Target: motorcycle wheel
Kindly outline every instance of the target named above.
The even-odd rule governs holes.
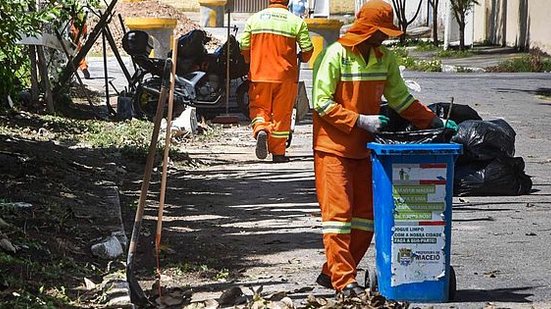
[[[236,101],[241,113],[243,113],[248,120],[250,120],[249,105],[250,104],[248,92],[249,88],[249,81],[247,80],[237,87],[236,92]]]
[[[133,104],[134,108],[137,112],[137,114],[148,119],[149,120],[153,120],[155,116],[156,110],[157,101],[157,97],[145,91],[140,87],[138,87],[135,98]]]
[[[133,106],[136,113],[139,117],[146,118],[151,121],[154,119],[157,107],[158,101],[158,95],[147,92],[142,87],[138,87],[135,94],[133,98]],[[173,100],[173,111],[172,115],[173,119],[181,114],[186,107],[183,103]],[[163,117],[166,117],[168,113],[168,100],[163,109]]]

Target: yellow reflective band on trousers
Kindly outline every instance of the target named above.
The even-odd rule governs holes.
[[[324,221],[326,222],[322,222],[322,230],[323,234],[350,234],[351,232],[351,222],[329,221]]]
[[[288,138],[289,134],[289,131],[272,131],[271,134],[272,137],[275,138]]]
[[[362,218],[354,217],[352,218],[351,227],[353,229],[372,232],[374,230],[373,225],[373,220],[366,219]]]
[[[253,126],[258,123],[264,123],[265,121],[266,120],[262,117],[257,117],[251,120],[251,125]]]

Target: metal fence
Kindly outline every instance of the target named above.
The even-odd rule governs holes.
[[[255,13],[268,7],[269,1],[270,0],[231,0],[233,1],[228,1],[228,5],[230,6],[230,10],[233,12],[238,13]]]

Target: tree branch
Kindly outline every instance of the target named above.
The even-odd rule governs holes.
[[[408,22],[407,21],[407,25],[411,24],[417,17],[420,11],[421,6],[423,2],[424,1],[420,0],[419,3],[418,7],[415,14],[412,19]]]

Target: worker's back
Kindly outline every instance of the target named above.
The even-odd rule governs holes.
[[[250,73],[249,77],[252,81],[263,82],[279,82],[287,80],[295,80],[297,75],[297,42],[303,51],[312,49],[313,47],[309,37],[307,27],[303,20],[288,11],[286,7],[282,5],[270,5],[270,7],[255,14],[248,19],[244,34],[241,41],[241,49],[245,51],[249,50],[250,54]]]

